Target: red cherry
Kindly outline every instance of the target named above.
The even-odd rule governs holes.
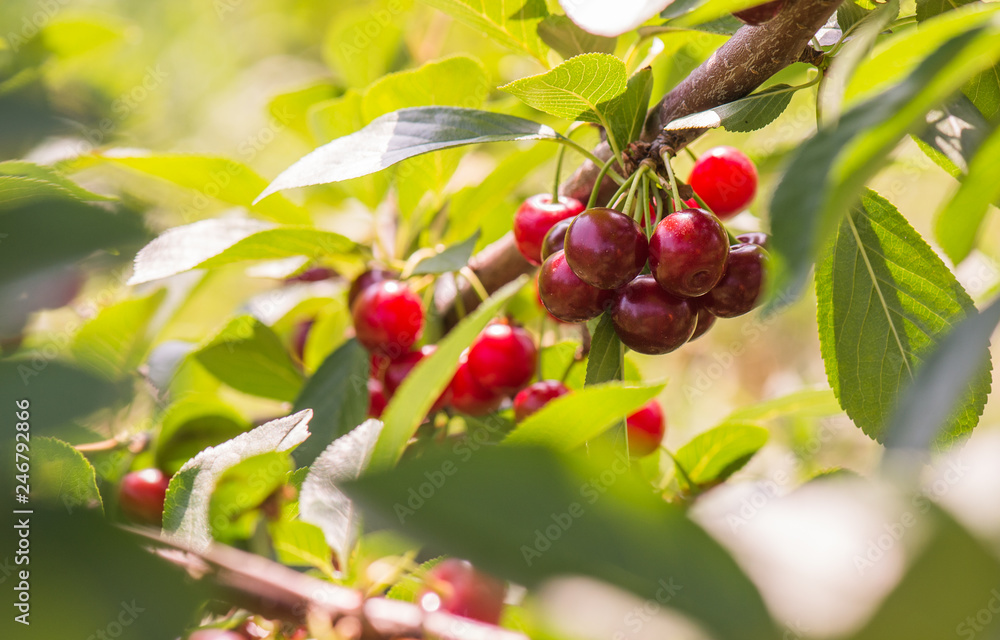
[[[632,457],[643,457],[653,452],[659,447],[665,433],[666,427],[662,408],[654,399],[627,418],[627,432],[629,452]]]
[[[423,359],[433,354],[436,350],[436,345],[426,345],[417,351],[409,352],[389,362],[383,376],[384,390],[387,397],[392,397],[416,365]],[[446,391],[438,399],[432,407],[430,411],[438,411],[449,402]]]
[[[357,338],[368,350],[393,357],[406,353],[422,334],[424,315],[420,300],[415,294],[402,283],[392,280],[386,280],[368,286],[356,299],[352,308],[353,321]]]
[[[568,218],[559,221],[553,225],[543,240],[541,255],[543,261],[556,252],[563,250],[566,232],[572,222],[572,218]]]
[[[579,278],[590,285],[603,289],[617,289],[635,277],[645,266],[648,254],[648,242],[639,225],[630,217],[612,209],[604,208],[592,208],[578,215],[573,221],[567,231],[564,243],[565,259]]]
[[[701,156],[692,169],[689,179],[690,185],[695,192],[718,217],[725,219],[742,210],[752,201],[756,191],[758,179],[756,168],[750,159],[740,151],[730,146],[722,146],[711,149]]]
[[[541,297],[539,280],[540,276],[540,272],[535,275],[534,286],[537,304],[548,317],[555,322],[561,324],[568,324],[567,322],[555,316],[546,309]]]
[[[769,238],[767,234],[760,232],[751,232],[736,236],[738,241],[743,244],[755,244],[767,250]]]
[[[551,193],[533,195],[522,204],[514,215],[513,230],[517,246],[522,255],[532,264],[537,265],[541,264],[543,239],[555,223],[578,214],[584,210],[584,205],[574,198],[562,197],[553,204]]]
[[[725,274],[719,284],[699,300],[713,315],[723,318],[733,318],[747,313],[754,308],[762,290],[767,254],[763,248],[754,244],[742,244],[731,247],[729,263]]]
[[[369,406],[367,414],[369,418],[381,418],[383,412],[387,404],[387,400],[384,388],[383,383],[378,380],[370,377],[367,382],[367,386],[369,394]]]
[[[774,0],[769,2],[732,13],[734,16],[746,24],[754,26],[757,26],[769,21],[778,15],[784,6],[784,0]]]
[[[285,279],[285,283],[293,283],[297,282],[310,283],[334,278],[339,274],[331,268],[320,266],[316,266],[307,269],[299,273]]]
[[[655,355],[669,353],[684,344],[694,332],[696,319],[693,307],[689,300],[677,297],[662,289],[651,276],[645,275],[638,277],[616,292],[611,311],[611,316],[617,335],[626,346],[640,353]]]
[[[364,272],[352,281],[348,293],[348,305],[352,306],[357,297],[366,289],[373,284],[389,280],[393,280],[397,278],[399,274],[392,271],[376,267]]]
[[[724,273],[729,251],[729,240],[724,227],[714,215],[702,209],[686,209],[665,217],[653,231],[649,245],[649,261],[653,278],[666,290],[681,297],[694,297],[703,295],[718,283]]]
[[[489,575],[478,571],[468,562],[455,559],[447,559],[431,569],[428,574],[430,588],[422,593],[420,599],[420,606],[428,611],[443,611],[489,624],[498,624],[501,616],[506,589],[504,583]]]
[[[162,516],[166,493],[170,478],[157,468],[148,468],[142,470],[130,472],[123,477],[119,491],[119,504],[124,514],[131,520],[145,524],[158,525],[162,524]]]
[[[372,353],[370,356],[370,377],[381,381],[383,380],[385,371],[391,361],[387,356],[376,353]]]
[[[315,318],[305,319],[300,321],[294,326],[292,334],[292,342],[293,352],[299,362],[304,362],[304,352],[309,333],[315,322]]]
[[[519,392],[514,398],[513,405],[516,420],[520,422],[540,409],[550,401],[558,397],[569,393],[569,389],[562,382],[555,380],[544,380],[532,384]]]
[[[703,307],[700,307],[697,312],[696,317],[696,324],[695,331],[689,339],[688,342],[690,342],[705,334],[708,330],[715,322],[716,318],[713,314]]]
[[[504,396],[485,387],[477,381],[468,364],[468,351],[461,356],[455,373],[451,381],[447,392],[450,404],[455,409],[470,416],[480,416],[488,414],[497,409]]]
[[[593,287],[579,278],[566,261],[564,251],[558,251],[545,260],[538,276],[539,296],[544,306],[551,315],[564,322],[582,322],[598,316],[606,310],[610,304],[614,292]]]
[[[529,383],[535,371],[537,352],[535,344],[530,334],[522,328],[499,323],[487,326],[469,348],[468,361],[470,371],[484,388],[500,393],[514,393]]]

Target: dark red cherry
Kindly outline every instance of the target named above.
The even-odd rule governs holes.
[[[536,368],[537,350],[531,335],[522,328],[498,323],[487,326],[470,347],[468,355],[468,362],[471,373],[484,388],[499,393],[514,393],[529,383]]]
[[[119,503],[123,512],[129,519],[143,524],[158,525],[162,524],[162,516],[166,493],[170,478],[157,468],[148,468],[138,471],[134,471],[127,474],[122,479],[119,490]]]
[[[701,156],[695,164],[689,177],[689,184],[695,192],[720,219],[728,218],[742,210],[752,201],[756,191],[758,179],[756,168],[750,159],[740,151],[730,146],[722,146],[711,149]]]
[[[361,293],[372,284],[388,280],[393,280],[397,278],[399,274],[392,271],[376,267],[364,272],[354,279],[351,284],[348,293],[348,305],[352,307],[354,302]]]
[[[665,290],[682,297],[694,297],[703,295],[719,282],[724,272],[729,250],[729,241],[725,229],[716,217],[703,209],[685,209],[665,217],[654,229],[649,242],[649,260],[651,272],[654,278]]]
[[[724,276],[717,286],[700,299],[701,304],[715,316],[723,318],[733,318],[747,313],[755,307],[762,291],[767,253],[761,246],[753,244],[742,244],[731,247],[729,262]]]
[[[410,352],[390,361],[385,370],[383,376],[384,393],[386,398],[391,398],[409,375],[413,369],[420,361],[434,353],[436,349],[436,345],[427,345],[418,350]],[[438,399],[432,407],[430,411],[438,411],[448,403],[447,389]]]
[[[553,225],[561,220],[573,217],[584,210],[583,203],[573,198],[561,196],[557,202],[552,203],[552,194],[546,193],[530,197],[522,204],[514,215],[513,230],[517,246],[522,255],[532,264],[539,265],[543,261],[542,250],[543,240]]]
[[[694,332],[688,341],[692,341],[704,335],[708,330],[716,321],[716,317],[703,307],[699,307],[696,316],[696,326]]]
[[[627,418],[627,432],[629,452],[631,457],[644,457],[658,449],[666,431],[666,426],[662,409],[654,399]]]
[[[424,315],[420,299],[402,283],[394,280],[387,280],[372,284],[363,290],[354,302],[352,309],[353,321],[357,338],[369,351],[377,352],[393,358],[406,353],[422,334]]]
[[[369,378],[367,382],[367,386],[369,394],[369,405],[367,415],[371,418],[381,418],[383,412],[387,404],[387,398],[385,392],[383,383],[377,379]]]
[[[760,25],[772,19],[778,15],[784,6],[784,0],[775,0],[769,2],[732,13],[734,16],[746,24],[756,26]]]
[[[563,250],[566,232],[572,222],[572,218],[568,218],[559,221],[552,227],[546,235],[543,241],[541,255],[543,261],[556,252]]]
[[[304,352],[309,333],[315,322],[315,318],[311,318],[299,321],[294,327],[292,334],[292,341],[293,353],[300,362],[304,361]]]
[[[582,322],[598,316],[606,310],[610,304],[613,292],[594,287],[584,282],[576,275],[567,262],[563,250],[550,255],[543,264],[538,277],[539,295],[543,304],[551,315],[565,322]]]
[[[648,253],[648,245],[646,237],[637,223],[630,217],[612,209],[604,208],[594,208],[583,212],[574,219],[567,231],[564,243],[565,259],[580,279],[593,286],[603,289],[617,289],[638,275],[646,264]]]
[[[544,380],[532,384],[522,390],[514,397],[513,406],[516,420],[520,422],[543,407],[550,401],[565,394],[569,393],[569,389],[562,382],[555,380]]]
[[[743,234],[737,236],[737,240],[743,244],[755,244],[767,250],[769,238],[767,234],[760,232],[752,232]]]
[[[669,353],[684,344],[694,332],[696,319],[694,308],[689,300],[675,296],[662,289],[651,276],[643,275],[638,277],[616,292],[611,309],[611,316],[617,335],[626,346],[638,352],[652,355]]]
[[[450,405],[458,411],[473,416],[480,416],[488,414],[497,409],[503,399],[503,395],[485,387],[474,376],[468,364],[468,352],[464,352],[460,359],[458,366],[447,391]]]
[[[503,607],[506,590],[506,585],[492,576],[478,571],[468,562],[456,559],[446,559],[428,572],[427,588],[421,595],[419,601],[422,608],[428,611],[443,611],[489,624],[499,623]]]
[[[334,278],[338,275],[336,271],[328,267],[320,266],[313,266],[299,273],[285,279],[285,283],[294,283],[298,282],[307,283],[311,283]]]

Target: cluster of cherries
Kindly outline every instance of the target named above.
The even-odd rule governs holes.
[[[747,206],[757,190],[757,172],[747,155],[731,147],[716,147],[699,158],[691,172],[688,184],[711,211],[686,200],[688,207],[665,216],[647,236],[639,222],[624,213],[605,207],[585,209],[578,200],[560,197],[555,203],[549,194],[530,197],[514,215],[514,235],[523,257],[540,266],[537,289],[542,303],[552,316],[564,322],[582,322],[608,312],[621,342],[633,350],[647,354],[665,354],[704,334],[717,318],[733,318],[751,311],[759,298],[764,276],[766,235],[743,234],[734,245],[720,219],[730,217]]]

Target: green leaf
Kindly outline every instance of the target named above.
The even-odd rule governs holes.
[[[268,111],[271,116],[304,136],[309,136],[308,116],[310,109],[318,103],[333,99],[344,93],[343,89],[327,81],[319,81],[296,90],[274,96],[268,104]]]
[[[566,59],[582,54],[595,52],[613,54],[617,43],[617,38],[591,34],[579,27],[568,17],[564,15],[550,15],[538,24],[538,34],[545,43]]]
[[[526,447],[484,447],[478,450],[435,451],[420,459],[405,460],[394,469],[363,476],[359,481],[342,487],[360,507],[369,526],[386,526],[434,546],[427,551],[467,558],[482,569],[530,588],[549,578],[571,574],[591,576],[627,589],[641,598],[667,597],[663,590],[671,584],[683,586],[671,594],[666,605],[690,616],[719,640],[758,640],[779,637],[756,589],[722,547],[674,506],[655,496],[646,482],[631,474],[628,458],[600,459],[594,447],[590,459]]]
[[[421,259],[413,268],[411,275],[438,274],[453,272],[465,267],[473,253],[481,233],[478,229],[473,235],[461,242],[446,248],[435,255]]]
[[[887,430],[886,445],[890,448],[925,449],[934,444],[951,444],[947,438],[942,438],[942,431],[951,421],[956,413],[963,410],[962,402],[967,397],[970,387],[977,387],[988,394],[990,383],[990,337],[1000,322],[1000,298],[981,312],[972,313],[953,328],[939,343],[918,371],[913,383],[901,396]]]
[[[159,433],[155,441],[154,458],[157,467],[170,474],[174,474],[191,458],[204,449],[223,443],[247,431],[251,426],[235,409],[213,397],[198,394],[185,396],[168,406],[161,417]]]
[[[610,134],[618,143],[620,148],[624,149],[630,142],[638,140],[642,132],[649,105],[653,83],[652,69],[647,67],[638,71],[628,80],[626,91],[613,102],[608,112],[608,118],[611,124]]]
[[[313,259],[326,255],[340,255],[357,249],[354,242],[337,233],[306,227],[275,227],[270,223],[244,218],[222,218],[201,221],[169,229],[140,250],[135,260],[134,273],[127,284],[139,284],[174,275],[193,269],[210,269],[248,260],[274,260],[294,256],[304,256]]]
[[[104,508],[97,484],[95,469],[81,453],[69,444],[55,438],[41,436],[30,439],[30,454],[25,454],[32,460],[31,469],[31,498],[46,501],[56,502],[67,509],[70,513],[77,508]],[[15,462],[22,462],[23,458],[16,458]]]
[[[284,564],[295,566],[305,566],[317,568],[327,576],[333,578],[335,574],[331,559],[331,550],[324,539],[323,534],[319,527],[308,523],[296,520],[292,521],[281,520],[269,524],[270,537],[278,560]]]
[[[725,424],[699,434],[678,450],[674,457],[675,464],[683,471],[678,474],[678,479],[687,490],[708,488],[719,484],[744,466],[756,452],[766,444],[769,434],[768,430],[752,424],[735,424],[727,420]],[[695,485],[690,486],[689,481]]]
[[[215,447],[208,448],[190,460],[171,478],[165,502],[163,530],[172,540],[197,550],[204,550],[211,543],[210,503],[212,494],[219,480],[228,469],[242,461],[265,453],[286,451],[305,440],[309,436],[308,423],[313,412],[306,410],[265,424]]]
[[[824,417],[840,413],[841,409],[836,397],[831,389],[805,389],[777,398],[742,407],[732,412],[723,420],[721,424],[742,423],[763,423],[779,417],[789,416],[810,417]]]
[[[386,597],[390,599],[400,600],[415,603],[417,602],[420,594],[425,587],[425,581],[420,576],[424,575],[436,565],[443,561],[446,557],[442,557],[434,558],[421,564],[416,574],[410,574],[400,580],[387,592]]]
[[[788,299],[798,294],[807,279],[814,258],[826,245],[843,215],[855,201],[859,192],[904,136],[923,125],[926,112],[944,102],[967,78],[1000,56],[1000,28],[974,29],[949,41],[931,54],[902,82],[847,111],[834,126],[822,129],[798,148],[789,160],[786,171],[776,189],[771,204],[774,258],[779,267],[773,287],[779,299]]]
[[[449,107],[414,107],[387,114],[376,119],[359,131],[321,146],[295,163],[281,174],[258,196],[258,200],[283,189],[338,182],[376,172],[409,158],[433,151],[477,143],[561,138],[550,127],[517,117],[472,109]]]
[[[403,38],[412,3],[395,0],[379,0],[375,2],[353,3],[339,3],[330,6],[323,19],[329,21],[329,26],[323,39],[321,52],[323,59],[347,87],[362,87],[392,70],[406,44]]]
[[[57,428],[71,421],[82,419],[97,410],[115,405],[123,395],[123,389],[107,379],[63,361],[40,358],[19,358],[0,360],[0,400],[4,406],[13,407],[18,400],[30,401],[30,420],[33,435],[41,436],[52,434]]]
[[[543,380],[558,380],[562,379],[567,369],[571,366],[570,373],[563,382],[571,389],[579,389],[585,385],[586,365],[586,360],[574,363],[580,346],[576,341],[562,341],[541,348],[539,359],[539,378]]]
[[[72,349],[75,360],[110,379],[118,379],[134,371],[141,361],[149,345],[147,326],[165,298],[166,290],[162,289],[145,297],[132,299],[107,307],[78,331],[73,339]]]
[[[338,488],[341,483],[359,478],[367,467],[383,425],[379,420],[369,419],[330,444],[313,462],[302,486],[300,497],[300,519],[315,525],[321,529],[327,543],[337,555],[340,567],[347,567],[361,528],[360,518],[351,500]]]
[[[964,259],[974,247],[983,222],[991,204],[1000,202],[1000,183],[996,178],[996,168],[1000,163],[1000,128],[995,128],[980,146],[969,167],[968,173],[955,194],[938,215],[935,222],[935,235],[945,253],[956,265]]]
[[[977,1],[978,0],[916,0],[916,18],[919,23],[940,14]]]
[[[940,108],[929,111],[926,117],[927,127],[913,138],[918,145],[935,163],[957,179],[961,179],[969,172],[969,165],[985,138],[993,129],[980,112],[965,95],[960,95]]]
[[[869,436],[882,443],[890,415],[904,389],[910,385],[920,365],[951,329],[974,308],[970,298],[942,261],[890,203],[872,191],[867,191],[860,205],[853,207],[841,224],[830,250],[817,269],[818,322],[821,348],[830,384],[847,414]],[[979,379],[963,397],[961,412],[947,425],[944,438],[950,439],[972,430],[981,414],[989,387],[989,377]]]
[[[25,161],[11,161],[0,162],[0,176],[17,176],[39,181],[45,183],[44,189],[54,192],[62,191],[65,195],[84,201],[109,201],[115,199],[110,197],[97,194],[83,188],[51,167],[40,165]],[[0,199],[3,199],[3,189],[0,187]]]
[[[837,12],[837,22],[841,32],[846,32],[872,12],[873,8],[872,4],[863,0],[861,4],[852,0],[848,0],[839,6]]]
[[[557,450],[568,451],[576,448],[597,437],[614,424],[640,408],[663,390],[665,384],[657,384],[637,386],[631,383],[608,382],[597,385],[592,385],[554,399],[522,422],[503,440],[504,444],[515,445],[546,446]]]
[[[252,316],[246,315],[234,319],[208,344],[194,353],[193,357],[219,380],[234,388],[247,394],[287,401],[294,400],[302,387],[302,377],[281,341],[271,329]]]
[[[749,132],[758,130],[774,121],[787,107],[793,95],[800,88],[784,84],[777,84],[746,97],[709,110],[686,116],[672,121],[665,126],[666,131],[689,129],[706,129],[722,127],[731,132]]]
[[[593,385],[611,381],[619,381],[623,379],[622,364],[622,344],[618,338],[609,314],[604,314],[600,318],[592,337],[586,372],[586,385]]]
[[[451,15],[459,21],[478,31],[485,33],[491,39],[518,52],[529,54],[547,67],[547,49],[538,32],[539,24],[549,15],[545,0],[496,0],[489,2],[474,0],[424,0],[424,2]]]
[[[266,181],[244,164],[228,158],[193,155],[125,155],[121,152],[111,151],[94,155],[95,159],[127,168],[140,173],[167,181],[184,188],[192,190],[201,196],[217,199],[227,203],[247,208],[260,217],[280,223],[293,224],[310,224],[310,216],[306,210],[292,203],[282,196],[267,202],[255,203],[254,199],[267,185]],[[193,202],[191,207],[196,207],[198,202]]]
[[[504,305],[527,282],[527,276],[521,276],[498,290],[465,318],[437,344],[437,348],[432,355],[421,360],[407,377],[391,399],[382,416],[384,427],[372,455],[371,463],[372,469],[383,469],[396,463],[408,442],[436,400],[448,385],[456,369],[461,354],[496,315]]]
[[[252,536],[257,515],[255,511],[268,496],[283,485],[292,468],[290,457],[285,451],[271,451],[248,457],[227,468],[218,479],[210,497],[209,508],[209,519],[212,537],[217,540],[227,542],[247,539]]]
[[[328,444],[347,433],[366,418],[369,401],[367,383],[370,368],[369,355],[356,340],[350,339],[326,358],[311,378],[307,381],[295,403],[295,412],[310,408],[315,413],[310,424],[313,437],[292,453],[299,468],[309,466]]]
[[[1000,66],[995,65],[973,77],[963,88],[963,92],[987,119],[994,120],[1000,112]]]

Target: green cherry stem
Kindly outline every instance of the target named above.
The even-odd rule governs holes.
[[[683,201],[680,196],[675,176],[670,163],[670,154],[665,150],[661,156],[663,161],[668,177],[674,201],[674,210],[680,210]]]
[[[603,166],[604,161],[599,158],[581,145],[567,137],[559,137],[556,141],[564,145],[568,145],[593,163],[597,166]],[[626,179],[609,167],[607,173],[618,185],[622,184]],[[613,155],[612,160],[617,156]],[[594,184],[600,184],[599,182]]]
[[[612,157],[604,164],[593,185],[591,193],[587,203],[587,209],[592,208],[595,206],[600,188],[604,178],[616,160]],[[612,202],[617,195],[612,198]]]
[[[567,148],[565,145],[561,145],[557,154],[552,193],[552,203],[559,203],[559,191],[561,170],[565,154]]]
[[[631,185],[628,192],[623,209],[623,213],[627,215],[631,215],[632,207],[636,192],[637,189],[642,182],[642,177],[648,167],[642,164],[638,169],[631,177]]]

